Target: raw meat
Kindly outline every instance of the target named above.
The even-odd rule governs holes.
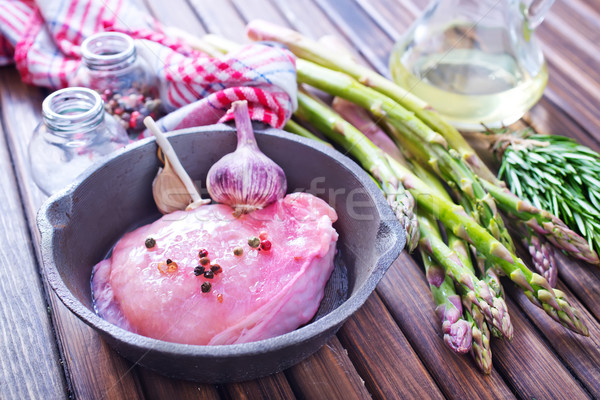
[[[207,205],[188,212],[180,211],[165,215],[155,222],[128,233],[117,243],[110,258],[98,264],[94,269],[92,284],[96,308],[102,317],[117,325],[139,334],[171,342],[205,345],[242,343],[269,338],[291,331],[308,322],[315,314],[323,295],[325,285],[333,269],[333,261],[338,235],[332,225],[337,219],[336,212],[325,202],[307,193],[293,193],[263,209],[237,218],[232,217],[232,209],[224,205]],[[219,264],[223,270],[212,279],[194,275],[194,268],[199,265],[199,249],[208,249],[211,264]],[[269,251],[253,249],[247,244],[249,236],[257,236],[264,231],[272,245]],[[164,271],[167,258],[177,263],[177,272],[161,272],[158,267],[160,262]],[[156,240],[155,248],[147,249],[144,243],[149,236]],[[204,294],[201,289],[202,282],[211,282],[211,290]],[[233,249],[240,246],[245,250],[241,256],[234,255]]]

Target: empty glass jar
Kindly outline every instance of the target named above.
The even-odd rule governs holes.
[[[105,112],[102,99],[98,93],[90,89],[77,87],[59,90],[48,96],[42,104],[42,121],[35,130],[29,146],[29,157],[33,179],[41,190],[49,195],[70,183],[87,168],[107,155],[129,143],[129,139],[125,130],[115,119]]]
[[[159,95],[157,78],[153,74],[148,64],[141,57],[137,57],[137,52],[133,39],[128,35],[117,32],[100,32],[89,37],[81,44],[82,64],[71,84],[75,86],[82,86],[91,88],[99,92],[105,102],[105,109],[116,118],[133,137],[144,129],[143,120],[148,114],[157,120],[163,114]]]

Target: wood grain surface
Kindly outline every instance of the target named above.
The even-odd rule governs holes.
[[[516,331],[513,341],[493,340],[493,371],[488,377],[480,374],[469,356],[456,356],[443,343],[429,290],[419,261],[403,252],[366,303],[322,349],[301,363],[280,373],[253,381],[214,386],[170,379],[125,361],[62,305],[46,284],[38,264],[38,234],[34,216],[45,197],[35,186],[30,175],[27,145],[40,117],[40,105],[48,91],[22,84],[14,67],[0,68],[0,189],[4,195],[0,208],[3,245],[0,251],[0,321],[0,399],[57,398],[98,399],[395,399],[531,399],[575,399],[600,398],[600,269],[560,255],[559,288],[570,295],[591,330],[589,339],[570,333],[534,306],[509,281],[505,282],[508,308]],[[243,29],[249,20],[260,18],[293,28],[314,39],[332,34],[358,55],[360,61],[386,75],[389,51],[427,4],[429,0],[172,0],[142,0],[143,9],[165,24],[196,35],[215,33],[240,43],[248,42]],[[558,1],[536,33],[545,51],[550,77],[543,99],[524,117],[522,122],[543,133],[567,135],[600,152],[600,3],[596,1]]]

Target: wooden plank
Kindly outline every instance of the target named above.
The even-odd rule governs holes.
[[[67,396],[67,387],[63,370],[60,364],[59,354],[51,323],[44,291],[29,231],[22,207],[21,200],[5,138],[5,132],[0,125],[0,191],[4,194],[0,203],[0,230],[3,244],[0,253],[0,312],[0,383],[0,398],[10,399],[41,398],[61,398]],[[0,108],[10,108],[3,97]]]
[[[585,337],[572,333],[550,318],[541,310],[530,302],[524,294],[512,287],[506,288],[509,295],[521,308],[520,313],[524,312],[534,325],[538,327],[548,343],[577,378],[583,383],[593,398],[600,398],[600,327],[597,320],[589,314],[573,294],[559,282],[558,288],[566,293],[572,304],[580,310],[581,317],[586,323],[590,331],[590,337]],[[540,365],[536,365],[538,361],[534,358],[524,356],[522,363],[528,362],[532,371],[544,373],[554,377],[557,392],[550,392],[550,396],[556,396],[560,393],[564,393],[564,398],[581,398],[577,395],[565,388],[565,384],[560,377],[555,375],[558,362],[548,361]]]
[[[232,0],[240,14],[246,23],[255,19],[264,19],[276,24],[285,25],[285,19],[278,9],[268,2],[263,0]]]
[[[193,35],[200,36],[206,33],[206,30],[196,15],[194,9],[184,0],[177,0],[168,2],[157,0],[145,0],[146,6],[149,12],[164,25],[176,27]]]
[[[365,385],[375,398],[440,399],[444,397],[437,385],[386,308],[378,294],[374,292],[362,307],[347,321],[338,334],[340,341],[348,351],[351,360],[365,381]]]
[[[312,39],[318,40],[324,37],[329,37],[333,36],[340,44],[344,46],[359,60],[365,64],[369,64],[366,60],[360,56],[359,51],[354,44],[348,40],[331,21],[321,8],[316,5],[312,0],[300,0],[291,2],[284,0],[272,0],[280,11],[285,16],[287,24],[290,28],[295,30]]]
[[[600,151],[600,134],[596,131],[587,131],[574,119],[565,113],[554,103],[545,96],[523,117],[523,120],[538,132],[544,134],[550,134],[566,136],[574,138],[580,143],[589,147],[596,151]]]
[[[248,43],[243,28],[245,24],[240,14],[230,0],[222,0],[218,1],[208,0],[190,0],[190,4],[195,11],[198,17],[208,32],[216,34],[239,43]]]
[[[143,397],[136,376],[128,372],[131,365],[109,348],[94,331],[82,322],[63,305],[45,283],[49,297],[53,321],[70,388],[76,398],[88,399],[95,398],[135,399]],[[15,69],[5,68],[0,75],[0,98],[2,102],[2,116],[8,142],[16,172],[16,176],[22,196],[23,205],[29,224],[30,231],[37,249],[39,241],[35,218],[38,207],[45,197],[35,186],[31,177],[28,164],[27,146],[34,128],[40,120],[40,107],[46,92],[22,83]]]
[[[337,337],[333,337],[325,346],[312,356],[303,362],[292,367],[285,371],[287,378],[298,397],[306,399],[341,399],[348,400],[369,398],[370,394],[348,356],[348,351],[342,346]]]
[[[385,33],[373,21],[362,9],[359,5],[350,0],[315,0],[329,18],[336,24],[338,28],[356,47],[360,52],[379,73],[386,75],[388,70],[388,57],[393,45],[393,43]]]
[[[402,36],[406,32],[417,16],[421,14],[422,9],[409,1],[385,0],[369,1],[371,0],[355,0],[369,17],[395,42],[401,40]]]
[[[214,385],[197,383],[168,378],[145,368],[139,367],[135,367],[142,383],[145,396],[148,400],[159,400],[166,399],[189,400],[196,399],[211,400],[217,400],[221,398],[217,390]]]
[[[589,394],[583,389],[557,356],[527,319],[521,310],[512,299],[514,294],[518,299],[522,294],[520,290],[513,290],[514,285],[504,279],[503,284],[506,290],[511,295],[506,300],[512,323],[514,327],[514,337],[512,341],[500,340],[492,340],[493,361],[494,367],[501,373],[505,380],[516,392],[518,397],[542,399],[547,398],[573,398],[582,399],[589,398]],[[543,317],[553,323],[545,314]],[[560,327],[564,333],[565,328]]]
[[[242,400],[283,399],[294,399],[295,396],[284,374],[280,373],[246,382],[227,384],[222,387],[225,398],[230,399]]]
[[[458,399],[509,399],[515,397],[495,368],[490,376],[486,376],[479,371],[469,355],[462,356],[455,353],[445,345],[442,338],[439,318],[435,313],[435,307],[422,267],[415,262],[407,253],[403,253],[386,274],[379,285],[377,290],[385,304],[432,376],[435,380],[446,397]]]

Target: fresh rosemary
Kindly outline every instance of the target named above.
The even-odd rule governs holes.
[[[503,150],[501,167],[499,171],[499,177],[507,182],[511,191],[521,198],[528,200],[539,208],[548,210],[561,219],[570,227],[584,236],[592,248],[600,253],[600,154],[570,138],[553,135],[539,135],[528,129],[512,135],[499,135],[506,137],[496,142],[498,148]]]

